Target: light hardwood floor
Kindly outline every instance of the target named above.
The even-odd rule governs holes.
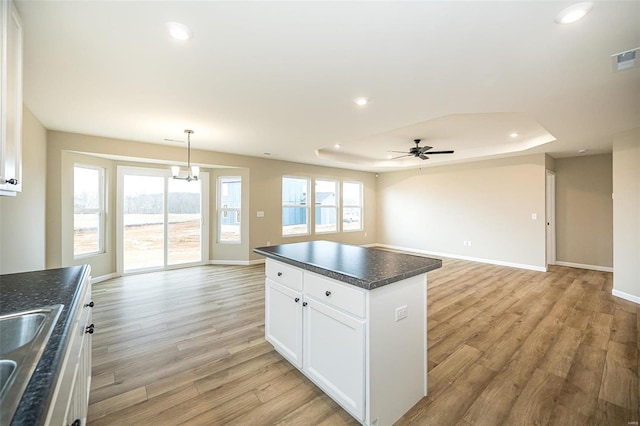
[[[428,374],[429,394],[399,420],[398,425],[591,425],[638,425],[639,402],[640,306],[611,296],[612,274],[556,266],[546,273],[446,259],[441,269],[428,273]],[[284,424],[301,425],[357,425],[351,417],[285,361],[264,339],[264,266],[207,266],[112,279],[94,286],[93,378],[88,421],[89,425],[206,425],[227,424],[250,425]]]

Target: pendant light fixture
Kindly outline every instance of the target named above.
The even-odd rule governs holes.
[[[191,166],[190,157],[191,159],[190,141],[190,137],[195,131],[187,129],[183,131],[188,135],[188,160],[187,169],[188,175],[185,177],[179,177],[180,171],[180,166],[173,166],[171,167],[173,178],[174,179],[186,180],[187,182],[194,181],[198,181],[199,171],[199,166]]]

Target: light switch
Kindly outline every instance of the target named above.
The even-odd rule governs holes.
[[[537,213],[532,213],[531,215],[531,219],[533,220],[537,220]]]
[[[257,217],[264,217],[264,211],[257,211]]]

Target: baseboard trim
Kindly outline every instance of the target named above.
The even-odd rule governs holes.
[[[94,284],[104,281],[114,278],[118,277],[120,276],[116,273],[111,273],[102,276],[96,277],[92,277],[91,279],[91,283]]]
[[[619,291],[620,290],[613,289],[612,291],[612,295],[638,304],[640,304],[640,297],[623,292]]]
[[[611,267],[592,265],[575,263],[571,262],[557,261],[554,263],[559,266],[571,267],[576,268],[592,270],[604,272],[613,272],[613,268]]]
[[[376,246],[391,249],[399,250],[421,254],[451,258],[471,261],[488,264],[531,270],[541,272],[547,272],[546,267],[502,261],[490,259],[480,258],[440,252],[436,252],[412,248],[383,244],[375,244],[372,246]]]
[[[247,266],[256,265],[265,263],[265,259],[256,259],[254,260],[209,260],[206,264],[215,265],[226,265]]]

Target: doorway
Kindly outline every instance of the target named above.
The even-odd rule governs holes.
[[[556,264],[556,220],[555,216],[556,208],[555,209],[556,201],[556,186],[555,182],[556,178],[555,172],[550,170],[546,170],[546,220],[546,262],[547,266]]]
[[[203,264],[208,257],[208,174],[203,172],[198,181],[173,180],[169,170],[119,166],[118,170],[117,193],[117,269],[120,274],[143,272]]]

